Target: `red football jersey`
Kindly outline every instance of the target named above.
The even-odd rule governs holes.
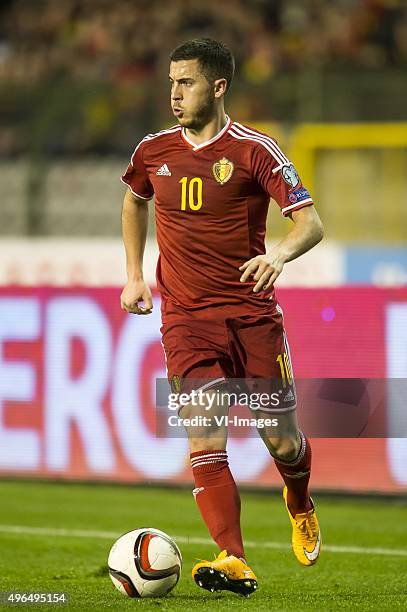
[[[164,303],[190,311],[217,307],[231,315],[237,315],[269,312],[275,308],[274,290],[253,292],[253,279],[241,284],[239,267],[247,260],[265,252],[266,217],[270,198],[276,201],[284,215],[314,203],[303,185],[295,169],[274,140],[260,132],[228,119],[226,125],[214,138],[200,145],[194,144],[179,125],[145,137],[136,148],[122,180],[136,196],[148,200],[154,196],[156,216],[157,239],[160,253],[157,269],[157,284]]]

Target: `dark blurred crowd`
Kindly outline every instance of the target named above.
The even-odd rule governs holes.
[[[346,74],[357,71],[403,71],[407,66],[407,2],[403,0],[0,0],[0,119],[10,126],[0,132],[0,154],[23,150],[26,129],[45,146],[53,149],[86,151],[106,147],[128,146],[130,125],[137,119],[140,124],[136,130],[140,132],[162,126],[168,120],[167,85],[166,74],[169,51],[179,43],[193,37],[209,36],[220,39],[230,46],[236,58],[237,76],[231,95],[232,102],[241,119],[255,118],[285,120],[337,118],[356,118],[363,109],[365,96],[376,99],[368,90],[358,93],[361,102],[343,98],[346,89],[351,96],[353,87],[348,83],[336,85],[339,91],[328,99],[333,86],[324,84],[315,73],[328,75],[341,69]],[[311,76],[304,84],[300,75],[308,70]]]
[[[2,0],[0,39],[0,76],[1,80],[31,82],[49,77],[53,73],[65,73],[75,79],[103,79],[118,81],[154,74],[171,49],[184,39],[205,35],[218,37],[230,45],[237,57],[238,64],[247,80],[257,82],[267,80],[275,71],[295,69],[311,62],[323,64],[348,63],[374,67],[407,63],[407,16],[406,1],[399,0],[115,0]]]

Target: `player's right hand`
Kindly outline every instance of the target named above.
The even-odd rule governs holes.
[[[143,315],[152,313],[153,305],[152,295],[148,286],[143,279],[136,281],[128,281],[121,294],[121,308],[129,313]],[[145,303],[143,307],[138,304],[142,301]]]

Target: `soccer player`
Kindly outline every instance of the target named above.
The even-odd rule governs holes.
[[[122,210],[123,237],[126,251],[128,280],[121,295],[121,306],[128,312],[147,316],[153,308],[151,292],[143,278],[143,260],[148,218],[147,203],[154,195],[159,256],[157,268],[157,283],[162,302],[162,341],[166,356],[168,375],[173,391],[197,392],[196,381],[206,381],[199,386],[208,404],[233,379],[247,380],[252,392],[257,380],[273,388],[276,380],[286,390],[282,406],[262,408],[256,416],[268,416],[274,411],[283,427],[258,429],[285,484],[283,494],[292,528],[292,546],[299,563],[312,566],[317,560],[321,541],[315,509],[308,490],[311,465],[311,444],[298,428],[295,412],[296,400],[288,348],[281,309],[276,300],[273,285],[286,263],[305,253],[322,239],[323,229],[311,197],[301,181],[294,167],[273,139],[263,133],[234,121],[225,114],[224,101],[234,75],[234,59],[225,44],[206,38],[185,42],[172,51],[169,72],[172,111],[179,123],[173,127],[147,136],[137,145],[122,180],[128,186]],[[240,496],[229,467],[226,448],[227,428],[223,423],[197,429],[187,428],[192,470],[195,483],[194,496],[209,532],[221,551],[215,561],[202,561],[193,567],[192,574],[197,585],[211,591],[227,589],[247,596],[257,588],[257,578],[246,562],[240,524]],[[278,204],[283,215],[291,219],[292,226],[286,236],[266,254],[264,243],[267,213],[270,197]],[[190,402],[179,411],[182,418],[202,413],[203,407]],[[228,406],[221,400],[214,403],[217,414],[227,414]]]

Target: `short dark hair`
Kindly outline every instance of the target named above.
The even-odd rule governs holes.
[[[197,59],[203,73],[209,82],[222,78],[227,79],[227,90],[229,89],[234,76],[235,64],[233,55],[227,46],[220,42],[209,38],[202,38],[188,41],[176,47],[170,54],[170,61],[192,60]]]

